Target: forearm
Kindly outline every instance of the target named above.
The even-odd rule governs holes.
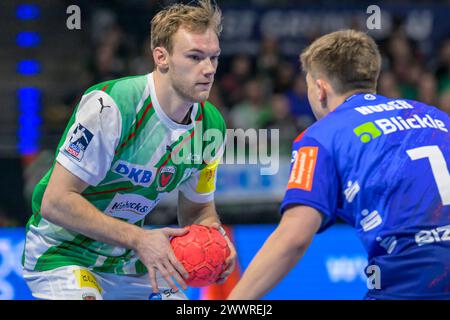
[[[144,229],[108,216],[103,213],[90,203],[81,195],[75,192],[67,192],[62,195],[54,197],[50,197],[44,202],[43,200],[42,213],[43,217],[53,223],[62,227],[84,235],[97,241],[104,242],[116,246],[132,249],[134,249],[139,238]]]
[[[197,224],[203,225],[210,226],[214,223],[219,223],[220,225],[220,220],[218,216],[217,212],[213,203],[206,205],[192,211],[196,212],[188,212],[193,210],[181,208],[178,215],[179,224],[183,227],[188,225]]]
[[[301,246],[294,246],[288,237],[278,228],[267,240],[252,261],[246,270],[243,276],[230,295],[227,299],[238,300],[245,299],[252,300],[259,299],[272,289],[276,285],[280,282],[283,277],[293,268],[306,251],[307,245]]]

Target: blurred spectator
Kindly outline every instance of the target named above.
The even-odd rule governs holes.
[[[220,80],[220,84],[226,97],[225,99],[225,103],[230,106],[236,104],[244,98],[244,85],[251,77],[252,71],[252,67],[250,57],[245,55],[238,55],[232,59],[229,73],[225,74]]]
[[[273,80],[273,93],[277,94],[280,93],[284,93],[292,88],[292,84],[294,80],[295,74],[295,68],[291,63],[287,62],[280,62],[279,66],[276,69],[275,77]]]
[[[121,77],[128,75],[127,64],[127,60],[132,51],[130,43],[124,39],[128,38],[124,36],[122,29],[118,25],[114,24],[106,28],[105,32],[100,42],[100,44],[96,49],[92,69],[94,76],[94,82],[101,82],[103,81]]]
[[[275,129],[279,129],[279,151],[281,156],[289,156],[291,152],[292,142],[295,137],[299,134],[295,119],[291,116],[290,111],[290,107],[288,98],[284,95],[280,94],[276,94],[271,97],[272,118],[266,125],[268,130]]]
[[[387,97],[392,98],[397,98],[402,96],[400,90],[398,86],[397,80],[395,76],[392,72],[388,71],[383,71],[380,75],[378,83],[378,93]]]
[[[292,89],[285,94],[287,98],[289,103],[290,114],[295,117],[298,130],[302,131],[315,122],[315,118],[309,103],[307,95],[307,87],[305,77],[303,74],[297,74],[294,79]]]
[[[440,95],[439,103],[438,107],[442,110],[446,112],[450,117],[450,89],[445,91]]]
[[[398,87],[401,93],[401,97],[409,99],[417,99],[417,90],[416,86],[421,70],[420,65],[415,55],[413,47],[406,37],[399,31],[398,31],[390,37],[388,47],[388,53],[391,60],[392,70],[397,79]]]
[[[280,54],[278,44],[275,38],[267,36],[265,36],[262,40],[260,47],[260,51],[257,57],[257,72],[262,75],[269,78],[273,79],[275,78],[277,69],[283,60],[283,58]]]
[[[442,92],[450,89],[450,38],[444,41],[441,47],[439,54],[439,66],[437,71],[439,92]]]
[[[233,127],[245,129],[254,128],[256,129],[261,128],[269,121],[271,116],[269,104],[267,102],[267,97],[263,94],[267,92],[264,87],[261,80],[256,78],[249,81],[245,86],[245,100],[232,107],[230,114]]]
[[[420,77],[418,84],[418,95],[417,99],[422,102],[426,103],[430,105],[437,106],[438,99],[437,82],[435,77],[433,73],[429,72],[424,72]]]
[[[154,66],[152,55],[150,48],[150,37],[147,37],[145,41],[142,43],[140,52],[130,58],[129,63],[129,73],[133,75],[140,75],[148,73],[153,70]]]

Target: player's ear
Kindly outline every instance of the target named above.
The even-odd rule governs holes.
[[[169,54],[167,50],[163,47],[155,47],[152,52],[155,65],[155,66],[163,72],[167,71],[169,67],[168,60]]]
[[[327,82],[322,79],[317,79],[316,81],[315,79],[316,92],[318,99],[322,103],[327,100]]]

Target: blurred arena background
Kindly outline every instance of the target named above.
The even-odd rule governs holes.
[[[353,28],[366,31],[376,39],[383,55],[383,67],[378,90],[382,95],[417,99],[450,112],[450,1],[391,1],[377,4],[381,10],[381,28],[369,30],[366,23],[371,13],[366,13],[371,1],[313,1],[281,0],[218,1],[224,15],[224,28],[221,38],[222,55],[210,99],[221,110],[229,128],[280,129],[280,169],[277,175],[261,176],[258,165],[222,165],[219,171],[216,201],[223,222],[233,227],[241,269],[245,267],[278,221],[278,207],[283,197],[289,169],[291,142],[298,134],[314,122],[306,95],[306,85],[298,61],[298,54],[312,39],[325,33],[345,28]],[[161,8],[176,1],[130,0],[126,1],[2,0],[0,6],[0,169],[0,299],[27,299],[31,298],[20,276],[20,261],[25,223],[31,214],[30,199],[34,186],[52,164],[55,148],[81,94],[91,85],[105,80],[150,72],[152,68],[149,46],[149,23],[152,16]],[[266,298],[271,299],[361,299],[365,290],[365,277],[363,271],[366,263],[363,249],[349,227],[339,224],[323,235],[317,237],[302,263]],[[176,200],[174,195],[162,202],[148,218],[148,225],[176,224]],[[80,28],[68,29],[68,20],[76,10],[75,4],[81,13]],[[189,293],[194,300],[202,297],[197,289]]]

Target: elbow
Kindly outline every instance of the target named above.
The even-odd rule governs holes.
[[[51,221],[49,222],[54,222],[54,221],[56,217],[56,211],[55,209],[57,205],[57,196],[51,194],[47,192],[45,192],[42,199],[41,206],[41,216],[46,220]]]
[[[311,242],[311,239],[307,239],[303,237],[289,237],[291,238],[287,240],[289,244],[289,249],[295,252],[299,255],[303,255],[303,254],[307,249],[309,246]]]
[[[298,231],[294,229],[294,231],[290,226],[287,228],[282,228],[280,231],[281,237],[280,241],[285,244],[286,250],[291,252],[295,252],[299,255],[302,255],[307,249],[312,241],[312,237],[308,234],[303,233]]]

